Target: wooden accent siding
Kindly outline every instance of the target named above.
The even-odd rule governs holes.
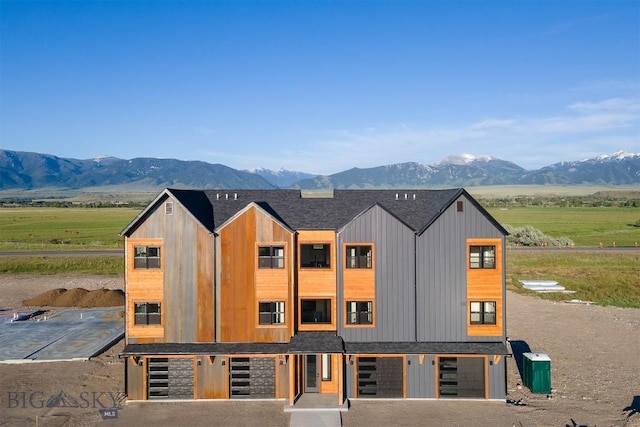
[[[337,320],[336,296],[337,292],[336,263],[336,235],[334,230],[299,230],[297,239],[298,249],[297,263],[298,269],[298,285],[297,289],[298,299],[298,330],[302,331],[319,330],[336,330]],[[321,324],[301,324],[301,312],[300,301],[303,299],[331,299],[331,323]],[[314,243],[330,244],[330,268],[299,268],[300,262],[300,245]]]
[[[503,267],[502,263],[503,257],[502,239],[467,239],[467,309],[467,332],[469,336],[502,336],[503,326],[503,291],[502,287],[503,281]],[[473,301],[496,301],[496,325],[471,325],[470,320],[470,303]],[[473,269],[469,267],[469,248],[472,246],[495,246],[496,250],[495,255],[495,268],[490,269],[476,268]]]
[[[258,269],[258,244],[270,245],[283,244],[285,248],[285,267],[291,266],[289,252],[293,246],[293,235],[260,209],[251,206],[237,216],[220,230],[219,235],[221,248],[220,303],[220,342],[287,342],[292,334],[293,309],[290,296],[293,277],[290,268],[278,269]],[[285,301],[285,326],[271,326],[259,325],[258,308],[258,301]]]
[[[339,388],[341,387],[340,376],[340,366],[342,363],[342,354],[330,354],[331,362],[331,380],[325,382],[320,376],[319,381],[320,385],[319,392],[325,394],[333,394],[338,393]],[[323,359],[322,354],[318,354],[318,359],[320,363],[320,368],[322,371],[322,361]]]
[[[224,356],[199,356],[197,361],[201,364],[196,366],[198,371],[196,375],[198,387],[197,392],[198,399],[229,399],[229,393],[228,368],[227,358]],[[226,361],[223,366],[222,361]]]
[[[371,268],[346,268],[346,259],[342,260],[343,272],[342,270],[343,284],[343,301],[341,301],[342,307],[337,308],[343,312],[343,326],[347,328],[355,327],[360,328],[367,327],[371,328],[375,327],[375,312],[376,302],[375,287],[376,283],[375,278],[376,265],[375,260],[375,245],[372,243],[366,243],[358,242],[356,243],[348,242],[342,244],[341,256],[345,258],[347,253],[346,246],[372,246],[371,262],[372,264]],[[353,325],[347,323],[347,310],[346,303],[351,301],[364,302],[372,301],[372,324],[362,324]]]
[[[214,337],[215,312],[214,304],[213,267],[213,253],[214,249],[211,235],[203,228],[199,228],[197,232],[197,252],[200,259],[197,268],[197,308],[198,306],[197,339],[198,342],[214,342]]]
[[[125,362],[126,364],[126,378],[127,389],[126,391],[128,400],[145,400],[145,377],[146,377],[143,359],[136,357],[127,357]],[[140,367],[138,362],[142,362]]]
[[[126,275],[127,279],[126,294],[126,334],[127,338],[155,338],[164,336],[164,324],[165,314],[163,286],[164,250],[162,239],[140,239],[126,238]],[[160,269],[134,269],[134,256],[135,252],[134,248],[138,246],[160,246]],[[136,303],[160,303],[161,307],[161,325],[135,325],[134,320]]]

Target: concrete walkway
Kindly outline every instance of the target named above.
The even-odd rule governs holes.
[[[348,400],[341,406],[337,404],[337,394],[328,394],[306,393],[299,397],[293,407],[287,406],[283,409],[287,412],[291,412],[290,427],[341,427],[342,423],[341,416],[341,412],[348,410]]]
[[[290,427],[341,427],[342,424],[340,411],[307,410],[309,411],[295,411],[291,413]]]

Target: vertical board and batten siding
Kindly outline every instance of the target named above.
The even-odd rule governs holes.
[[[466,247],[468,238],[500,238],[504,248],[504,236],[466,197],[461,196],[464,206],[463,212],[457,212],[455,202],[448,207],[428,229],[417,238],[417,322],[418,326],[417,341],[496,341],[496,337],[467,336],[467,298],[466,281],[467,251]],[[503,286],[503,301],[505,291]]]
[[[415,245],[415,233],[396,218],[377,205],[356,218],[339,232],[337,246],[341,252],[338,257],[338,316],[339,334],[347,342],[359,342],[412,341],[416,340],[415,327],[415,271],[414,267]],[[342,251],[344,244],[363,242],[374,244],[375,288],[375,305],[374,309],[375,327],[345,327],[344,274],[345,255]]]
[[[407,368],[407,398],[436,398],[436,388],[435,367],[433,363],[435,359],[434,355],[415,355],[407,355]],[[421,364],[420,362],[421,356],[424,358]]]
[[[213,236],[179,203],[169,197],[157,206],[131,235],[129,239],[144,239],[155,238],[162,239],[161,253],[163,274],[163,302],[161,311],[164,334],[163,342],[182,343],[214,340],[213,286],[213,271],[211,267],[213,256]],[[170,215],[165,214],[165,204],[169,200],[175,205]],[[204,305],[200,306],[201,300]]]
[[[506,356],[502,355],[498,356],[493,356],[489,355],[489,360],[493,360],[493,364],[489,364],[488,369],[489,399],[504,399],[507,394],[506,385],[506,372],[505,368],[506,360]]]

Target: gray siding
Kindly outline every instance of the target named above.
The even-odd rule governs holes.
[[[466,292],[466,238],[504,238],[491,222],[465,197],[460,196],[464,203],[464,212],[457,212],[455,201],[417,240],[417,305],[418,341],[495,341],[497,337],[471,337],[467,335]]]
[[[505,369],[506,365],[506,357],[502,356],[499,362],[494,364],[489,363],[488,370],[489,392],[489,399],[505,399],[507,394],[506,385],[506,373]],[[493,360],[493,356],[489,355],[489,360]]]
[[[435,367],[433,363],[436,358],[432,355],[425,355],[424,360],[422,364],[419,363],[419,355],[407,355],[407,396],[409,398],[435,398]]]
[[[198,322],[198,264],[206,262],[212,263],[212,259],[205,259],[202,254],[198,254],[198,228],[202,227],[181,204],[173,200],[173,215],[165,215],[165,200],[142,222],[130,238],[163,238],[162,252],[164,277],[163,293],[164,299],[162,311],[164,326],[164,342],[184,343],[191,342],[197,342]],[[208,247],[213,248],[213,236],[209,236]]]
[[[415,233],[382,208],[377,205],[356,218],[338,233],[338,287],[337,292],[338,310],[338,333],[346,342],[413,341],[415,337]],[[344,304],[343,281],[344,253],[342,253],[343,243],[372,242],[375,246],[375,327],[344,328]]]

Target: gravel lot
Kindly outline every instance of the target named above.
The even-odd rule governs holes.
[[[640,426],[640,310],[556,303],[508,292],[507,320],[509,339],[524,342],[531,350],[547,353],[552,361],[552,392],[550,396],[531,393],[520,385],[520,376],[514,359],[508,359],[508,402],[456,401],[353,401],[349,411],[343,414],[343,426],[441,426],[462,425],[477,426]],[[290,415],[282,410],[283,402],[247,402],[125,403],[123,399],[124,381],[124,366],[117,356],[124,346],[122,341],[92,361],[29,363],[13,365],[0,364],[0,426],[128,426],[195,425],[230,426],[288,426]],[[0,275],[0,308],[19,308],[23,300],[54,288],[123,289],[123,278],[99,276],[22,276]],[[116,419],[102,419],[100,410],[112,407],[114,400],[120,408]]]

